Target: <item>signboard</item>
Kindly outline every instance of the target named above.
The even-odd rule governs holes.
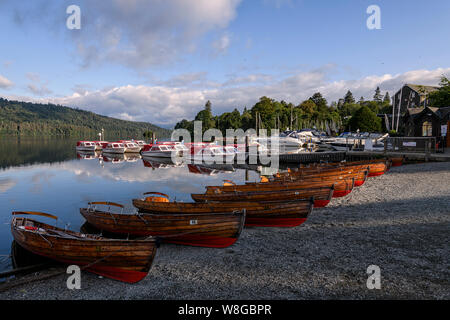
[[[416,147],[416,142],[403,142],[403,146],[406,147]]]
[[[442,125],[441,128],[441,136],[447,136],[447,125]]]

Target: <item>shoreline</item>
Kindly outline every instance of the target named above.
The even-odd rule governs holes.
[[[0,299],[230,299],[446,299],[450,298],[449,245],[448,232],[450,224],[450,167],[448,163],[429,163],[395,166],[385,175],[370,179],[361,187],[357,188],[347,197],[332,200],[328,207],[314,210],[304,224],[296,228],[245,228],[235,245],[225,249],[202,248],[162,244],[158,251],[148,276],[141,282],[131,285],[108,279],[82,271],[81,290],[67,290],[66,283],[68,275],[64,274],[47,280],[20,286],[0,293]],[[366,271],[369,265],[378,265],[381,270],[381,290],[369,290],[366,286],[368,275]],[[38,273],[42,277],[51,270]]]

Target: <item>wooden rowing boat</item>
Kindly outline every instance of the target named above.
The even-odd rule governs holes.
[[[164,194],[155,192],[151,192],[143,195],[157,195],[157,197],[147,197],[144,199],[133,199],[133,205],[142,213],[165,214],[204,214],[209,213],[232,212],[245,209],[246,213],[245,226],[264,227],[293,227],[298,226],[305,222],[308,216],[312,211],[314,204],[314,198],[306,199],[296,199],[284,202],[274,201],[269,201],[253,202],[249,201],[227,202],[216,202],[200,203],[196,202],[192,203],[160,201],[156,199],[162,198],[169,200],[168,196]]]
[[[391,158],[392,166],[392,167],[396,167],[401,166],[403,165],[404,159],[403,157],[398,157],[396,158]]]
[[[290,172],[278,174],[281,175],[286,175],[295,174],[298,172],[304,172],[310,170],[312,171],[317,170],[326,170],[334,168],[340,168],[363,167],[369,167],[369,172],[368,177],[373,177],[381,175],[388,171],[391,165],[391,160],[381,159],[376,159],[374,160],[365,160],[349,162],[328,163],[316,164],[312,164],[305,167],[300,167],[295,169],[288,171]]]
[[[312,195],[309,195],[308,190],[314,191],[317,188],[329,188],[333,187],[333,197],[336,198],[343,197],[351,193],[355,185],[355,178],[340,177],[342,178],[336,178],[325,180],[315,179],[317,180],[282,181],[275,181],[267,183],[266,182],[260,183],[251,183],[243,185],[236,185],[233,181],[226,180],[227,185],[221,186],[207,186],[206,194],[228,193],[245,192],[275,191],[279,192],[289,190],[295,190],[301,194],[307,192],[308,195],[302,198],[308,198]],[[283,200],[283,196],[277,200]]]
[[[18,244],[30,252],[67,264],[77,265],[86,270],[106,277],[130,283],[135,283],[145,278],[151,267],[156,251],[156,243],[154,238],[149,238],[142,240],[123,240],[109,239],[98,236],[63,230],[59,228],[27,218],[15,217],[17,215],[37,215],[56,219],[58,218],[50,214],[35,212],[12,212],[14,216],[11,223],[11,229],[13,237]]]
[[[80,212],[88,222],[96,228],[102,230],[117,234],[125,234],[137,236],[152,236],[157,237],[165,242],[179,244],[195,246],[221,248],[230,246],[236,242],[242,230],[245,220],[245,211],[222,213],[203,213],[181,214],[143,214],[139,213],[133,214],[113,213],[110,211],[105,211],[97,210],[96,205],[106,205],[124,208],[119,204],[107,202],[90,202],[88,208],[81,208]]]
[[[315,171],[301,172],[296,172],[292,174],[276,176],[275,175],[271,181],[276,182],[297,182],[304,181],[302,182],[311,181],[338,181],[344,178],[355,178],[355,187],[363,186],[368,177],[369,171],[369,167],[353,167],[351,168],[339,169],[335,170],[314,172]]]
[[[229,202],[259,202],[274,201],[283,203],[289,201],[296,201],[300,199],[307,199],[314,198],[314,208],[324,207],[328,204],[333,196],[334,190],[334,186],[328,187],[315,187],[299,189],[286,189],[271,191],[247,191],[223,192],[219,189],[215,192],[209,192],[202,194],[190,194],[194,201],[199,202],[205,202],[209,203],[214,202],[224,203]]]

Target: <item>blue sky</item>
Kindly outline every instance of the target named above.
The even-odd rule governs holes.
[[[143,0],[79,1],[75,0],[23,2],[0,0],[0,38],[3,44],[0,53],[0,96],[12,99],[59,103],[125,119],[151,122],[170,127],[183,118],[192,118],[209,98],[213,104],[213,112],[220,113],[236,108],[251,107],[262,94],[298,104],[318,90],[331,102],[340,98],[350,89],[356,97],[372,98],[376,86],[393,94],[403,83],[437,84],[441,74],[450,75],[449,61],[450,53],[450,2],[446,0],[423,1],[411,0],[382,1],[348,0],[333,1],[307,0]],[[66,7],[73,3],[81,8],[81,30],[66,29]],[[381,30],[369,30],[365,24],[369,16],[365,11],[369,5],[379,5],[381,12]]]

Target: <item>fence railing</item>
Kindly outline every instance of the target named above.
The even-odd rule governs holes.
[[[440,146],[436,143],[438,142],[436,137],[390,137],[385,140],[384,145],[384,150],[387,151],[405,152],[426,153],[434,153],[439,152]]]

